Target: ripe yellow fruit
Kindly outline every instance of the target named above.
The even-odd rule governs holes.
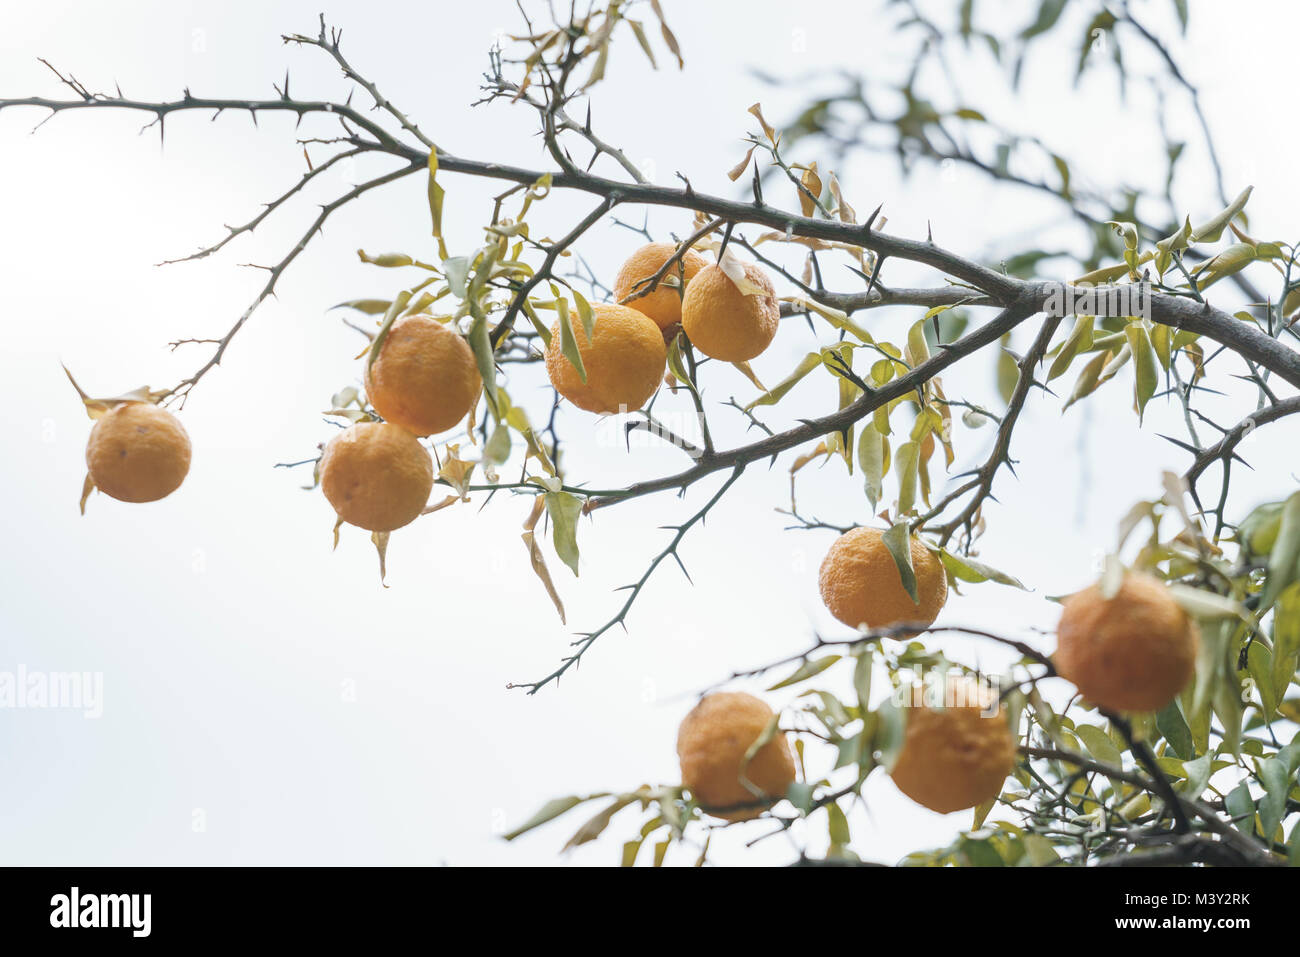
[[[693,345],[706,355],[716,359],[732,362],[746,361],[760,355],[773,340],[777,331],[780,315],[773,284],[764,272],[753,264],[744,263],[747,279],[766,290],[766,295],[745,295],[718,265],[711,265],[699,271],[688,287],[682,305],[682,326]]]
[[[822,600],[836,619],[852,627],[883,628],[903,623],[925,625],[932,623],[945,603],[947,595],[947,578],[940,558],[914,536],[910,541],[911,560],[916,579],[919,602],[913,602],[902,582],[901,574],[883,539],[883,533],[877,529],[861,527],[845,532],[831,546],[820,567],[819,584]]]
[[[1184,611],[1161,581],[1145,573],[1127,572],[1117,593],[1107,601],[1096,584],[1073,595],[1065,601],[1058,627],[1058,648],[1054,659],[1058,672],[1076,685],[1084,697],[1101,707],[1114,710],[1148,712],[1163,709],[1188,684],[1194,673],[1200,634],[1193,619]]]
[[[156,501],[167,496],[181,485],[188,472],[191,460],[191,442],[185,430],[177,418],[166,410],[147,402],[127,402],[115,406],[97,420],[90,434],[86,449],[86,461],[90,477],[96,487],[111,497],[125,502],[138,503]]]
[[[384,419],[418,436],[434,435],[452,428],[466,416],[476,403],[482,388],[482,380],[471,348],[457,332],[428,315],[414,315],[399,319],[389,328],[378,354],[365,373],[365,386],[371,405]]]
[[[563,355],[559,322],[552,328],[550,342],[546,352],[546,367],[551,382],[559,393],[579,408],[600,414],[639,410],[654,394],[663,378],[666,364],[666,348],[660,328],[644,314],[626,306],[614,304],[593,305],[594,323],[590,342],[578,317],[572,315],[571,323],[587,377],[584,384],[575,366]]]
[[[344,522],[375,532],[388,532],[408,524],[418,516],[427,504],[433,483],[433,465],[429,453],[410,432],[390,423],[361,422],[353,425],[333,439],[326,447],[320,465],[320,483],[325,496]]]
[[[682,321],[682,293],[699,271],[707,267],[707,260],[689,249],[678,262],[670,266],[653,291],[623,304],[635,309],[651,318],[662,329],[666,329]],[[635,291],[637,282],[654,276],[677,250],[675,243],[649,243],[634,252],[620,268],[614,283],[614,300],[620,303]],[[671,279],[680,282],[681,286],[671,284]]]
[[[965,677],[949,677],[944,683],[942,708],[929,706],[920,688],[914,689],[911,707],[904,708],[906,725],[903,744],[890,774],[897,787],[912,800],[942,814],[974,807],[998,796],[1016,761],[1016,744],[993,690]]]
[[[764,807],[742,807],[729,811],[724,809],[766,800],[770,803],[784,796],[795,777],[794,761],[784,733],[778,731],[744,764],[745,753],[760,737],[773,717],[773,711],[760,699],[742,692],[717,692],[706,696],[686,715],[679,728],[677,746],[683,784],[691,793],[698,804],[716,816],[732,821],[748,820],[759,816]],[[743,778],[760,791],[758,795],[742,782]]]

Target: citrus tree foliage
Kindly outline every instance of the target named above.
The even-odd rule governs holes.
[[[1020,755],[1000,797],[981,806],[952,846],[914,852],[904,864],[1281,863],[1300,861],[1297,658],[1300,654],[1300,491],[1280,482],[1277,501],[1251,509],[1230,493],[1238,446],[1250,433],[1300,411],[1300,361],[1293,324],[1300,305],[1295,242],[1249,228],[1250,184],[1226,184],[1196,90],[1147,18],[1171,9],[1185,29],[1186,4],[1043,0],[1030,23],[1009,23],[1000,5],[966,0],[934,15],[909,2],[886,3],[878,28],[915,57],[906,72],[834,77],[837,88],[784,121],[752,106],[727,197],[697,192],[686,169],[672,185],[656,185],[591,122],[610,59],[640,56],[669,71],[703,38],[675,35],[657,1],[522,5],[514,33],[488,54],[481,109],[532,110],[549,160],[535,169],[450,152],[349,61],[334,29],[284,38],[332,59],[357,88],[346,103],[297,98],[286,82],[263,101],[194,97],[152,102],[97,91],[58,73],[70,96],[0,99],[0,109],[129,110],[150,114],[159,134],[182,113],[296,116],[311,166],[291,188],[193,259],[217,252],[255,229],[329,167],[365,153],[390,157],[393,168],[328,201],[268,274],[263,291],[220,339],[183,342],[202,355],[192,374],[171,387],[135,395],[179,410],[334,211],[406,176],[426,181],[431,243],[419,251],[361,251],[360,258],[391,275],[389,296],[340,304],[371,342],[359,361],[373,362],[398,318],[428,313],[464,334],[484,383],[483,397],[454,441],[431,441],[440,489],[425,512],[461,505],[475,491],[530,500],[523,545],[561,620],[565,613],[551,555],[577,573],[582,516],[601,518],[620,503],[714,481],[702,507],[668,532],[613,618],[583,631],[552,671],[511,686],[531,694],[556,685],[629,615],[645,585],[754,463],[832,463],[860,476],[867,523],[883,528],[903,585],[916,589],[907,537],[918,536],[941,560],[951,587],[1018,587],[1032,567],[996,570],[978,560],[984,505],[1009,469],[1016,423],[1028,401],[1073,405],[1104,389],[1129,391],[1139,420],[1153,401],[1181,407],[1187,434],[1155,437],[1187,452],[1185,471],[1149,477],[1162,496],[1135,503],[1115,538],[1114,555],[1127,545],[1131,566],[1161,578],[1201,629],[1194,681],[1153,715],[1102,710],[1077,696],[1054,708],[1037,687],[1057,669],[1044,651],[980,628],[900,625],[823,637],[778,662],[739,663],[732,679],[763,678],[794,701],[765,732],[793,738],[800,777],[754,827],[761,839],[805,818],[827,827],[830,861],[857,861],[847,814],[870,776],[890,767],[904,738],[905,715],[878,691],[921,671],[972,669],[954,651],[987,642],[1013,646],[1020,658],[1002,678],[1004,711]],[[764,383],[740,362],[754,389],[746,400],[706,401],[711,362],[675,327],[666,334],[668,385],[623,423],[682,449],[682,468],[613,488],[565,468],[554,403],[524,404],[551,336],[586,381],[576,333],[592,334],[593,304],[611,299],[612,281],[586,270],[581,247],[597,223],[637,221],[651,207],[687,211],[694,219],[685,236],[629,227],[676,249],[662,269],[640,278],[625,303],[664,287],[681,292],[681,262],[689,249],[719,263],[743,290],[744,263],[758,264],[776,280],[783,322],[811,324],[823,342],[778,381]],[[1176,142],[1152,119],[1168,162],[1161,190],[1077,183],[1069,154],[967,103],[948,65],[961,57],[987,57],[1021,85],[1028,52],[1048,43],[1057,52],[1050,69],[1111,71],[1123,86],[1149,80],[1128,75],[1125,54],[1156,55],[1169,109],[1197,118],[1198,139]],[[1085,251],[1004,247],[988,262],[967,252],[1000,242],[995,234],[945,243],[889,233],[882,196],[836,175],[851,155],[878,150],[903,165],[959,163],[1008,186],[1051,198],[1079,229]],[[711,830],[731,825],[705,815],[690,792],[674,783],[554,799],[509,838],[586,808],[569,846],[604,838],[621,845],[622,863],[707,860]],[[457,175],[500,182],[478,232],[443,233],[443,209],[454,200]],[[949,391],[942,374],[967,361],[997,376],[1002,404],[985,408]],[[782,402],[799,381],[833,383],[839,400],[814,419],[783,418]],[[589,211],[557,233],[537,226],[538,213],[558,189],[590,197]],[[1188,209],[1175,198],[1181,159],[1204,155],[1218,181]],[[331,413],[342,425],[378,418],[361,390],[337,383]],[[878,308],[911,317],[905,338],[879,339],[867,319]],[[1241,403],[1237,421],[1215,422],[1199,408],[1202,396],[1225,392]],[[904,288],[891,276],[896,262],[927,268],[930,284]],[[686,408],[699,424],[693,435],[669,430],[656,413]],[[801,527],[835,528],[802,516],[796,503],[790,510]],[[115,403],[82,396],[96,417]],[[1124,574],[1112,555],[1101,587]],[[388,532],[373,535],[382,559]]]

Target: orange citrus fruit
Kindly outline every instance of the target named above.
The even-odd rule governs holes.
[[[325,496],[343,521],[374,532],[388,532],[404,526],[418,517],[428,502],[434,476],[431,456],[411,433],[392,423],[359,422],[337,436],[327,445],[320,463],[320,483]]]
[[[1058,627],[1058,646],[1054,661],[1059,673],[1076,685],[1083,696],[1101,707],[1114,710],[1147,712],[1162,710],[1187,684],[1194,674],[1199,636],[1197,626],[1160,580],[1143,573],[1127,572],[1116,595],[1106,600],[1096,584],[1069,597],[1064,603]]]
[[[546,352],[546,367],[551,382],[559,393],[579,408],[596,413],[613,413],[640,409],[653,395],[663,378],[666,364],[666,349],[660,328],[643,313],[629,307],[615,304],[593,305],[594,323],[590,342],[578,317],[571,316],[571,324],[586,373],[585,384],[576,368],[562,352],[559,322],[551,329],[551,339]]]
[[[628,258],[619,270],[614,283],[614,300],[631,307],[653,319],[662,330],[681,322],[682,308],[682,292],[700,270],[709,265],[703,257],[691,250],[686,251],[679,261],[670,266],[651,292],[623,303],[624,299],[638,290],[637,283],[655,275],[676,252],[677,246],[671,243],[655,242],[641,247]]]
[[[699,271],[686,289],[681,311],[682,326],[692,344],[708,357],[731,362],[745,361],[760,355],[775,338],[780,316],[773,284],[764,272],[754,264],[744,263],[746,278],[765,290],[766,295],[745,295],[718,265],[710,265]]]
[[[965,677],[951,677],[944,680],[942,707],[930,706],[920,688],[914,688],[910,707],[905,707],[905,728],[903,744],[890,774],[897,787],[912,800],[942,814],[974,807],[998,796],[1016,761],[1016,743],[1000,707],[996,692]]]
[[[185,430],[177,418],[168,411],[147,402],[126,402],[113,407],[95,421],[86,448],[86,462],[93,484],[110,497],[126,502],[138,503],[155,501],[164,498],[179,487],[188,473],[191,460],[191,442]]]
[[[946,602],[947,584],[945,571],[939,557],[914,536],[910,540],[911,560],[916,579],[918,602],[914,602],[903,585],[901,574],[883,539],[883,533],[877,529],[861,527],[845,532],[831,546],[820,567],[819,583],[822,600],[836,619],[852,627],[883,628],[899,624],[930,625]]]
[[[432,435],[451,429],[465,417],[476,403],[482,388],[482,381],[472,350],[461,335],[429,315],[414,315],[398,319],[389,329],[375,359],[365,371],[365,388],[372,406],[380,416],[418,436]]]
[[[750,747],[756,743],[773,718],[774,712],[760,699],[742,692],[717,692],[705,696],[686,716],[679,727],[677,745],[683,784],[701,807],[726,820],[739,821],[758,817],[764,808],[758,802],[771,803],[783,797],[795,778],[794,760],[784,734],[778,730],[745,764],[744,758]]]

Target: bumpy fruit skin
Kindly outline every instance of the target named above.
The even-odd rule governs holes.
[[[167,411],[147,402],[130,402],[115,406],[97,420],[90,434],[86,450],[86,464],[95,486],[111,497],[125,502],[140,503],[160,500],[179,488],[188,472],[191,460],[191,442],[185,430],[177,418]]]
[[[1084,697],[1101,707],[1114,710],[1146,712],[1162,710],[1187,685],[1194,673],[1200,634],[1193,620],[1178,604],[1163,583],[1148,574],[1128,572],[1118,592],[1107,601],[1096,584],[1066,599],[1058,626],[1058,648],[1054,659],[1058,672],[1077,686]]]
[[[852,627],[883,628],[902,623],[932,624],[945,603],[947,595],[946,575],[940,558],[915,537],[910,540],[911,561],[916,578],[919,603],[914,603],[904,587],[899,570],[883,540],[883,533],[877,529],[861,527],[845,532],[831,546],[820,567],[819,583],[821,598],[834,617]]]
[[[994,712],[997,693],[964,677],[948,678],[944,692],[944,708],[930,707],[918,692],[914,697],[915,706],[904,708],[906,725],[903,744],[890,774],[897,787],[912,800],[941,814],[971,808],[997,797],[1016,760],[1016,744],[1000,707]]]
[[[321,461],[320,483],[325,496],[344,522],[375,532],[388,532],[408,524],[416,518],[427,504],[433,483],[433,467],[430,455],[411,433],[392,423],[356,423],[337,436],[327,445]]]
[[[721,809],[754,803],[764,799],[745,786],[741,779],[742,764],[747,750],[758,740],[773,716],[773,712],[763,701],[749,694],[737,692],[717,692],[706,696],[684,718],[679,728],[677,744],[683,783],[698,803],[716,816],[731,821],[749,820],[759,816],[764,808],[755,807],[726,811]],[[744,766],[744,777],[773,801],[784,796],[795,777],[794,761],[784,733],[778,731]]]
[[[708,266],[707,260],[693,251],[688,250],[677,263],[670,267],[653,291],[624,304],[648,316],[663,330],[681,322],[682,310],[682,290],[664,281],[671,279],[679,280],[686,289],[697,273]],[[653,276],[676,251],[676,245],[669,243],[650,243],[636,250],[620,268],[614,283],[614,300],[620,303],[633,292],[637,282]]]
[[[767,291],[765,295],[745,296],[719,266],[711,265],[701,270],[688,286],[682,305],[682,326],[693,345],[706,355],[716,359],[732,362],[746,361],[760,355],[775,338],[780,316],[774,286],[765,273],[755,265],[746,262],[744,267],[747,278]]]
[[[365,377],[365,388],[372,406],[384,419],[418,436],[441,433],[457,425],[475,405],[482,388],[482,381],[471,349],[462,336],[427,314],[400,318],[390,327],[375,361],[369,365]]]
[[[559,322],[551,329],[551,341],[546,352],[546,368],[551,382],[559,393],[579,408],[595,413],[615,413],[640,409],[656,391],[664,376],[666,364],[666,349],[660,328],[644,314],[628,307],[615,304],[593,305],[594,323],[590,342],[576,314],[570,318],[587,377],[584,384],[577,370],[562,352]]]

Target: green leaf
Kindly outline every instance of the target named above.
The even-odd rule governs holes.
[[[582,357],[570,319],[567,300],[560,297],[556,303],[559,320],[562,353],[578,372],[581,380],[585,384],[588,380]]]
[[[391,304],[373,340],[367,356],[367,369],[375,362],[381,352],[388,333],[412,295],[409,291],[402,291]]]
[[[586,298],[576,290],[572,290],[576,302],[580,320],[588,341],[590,341],[593,333],[595,318],[594,311]]]
[[[608,825],[614,815],[635,800],[635,795],[621,795],[608,806],[586,822],[569,840],[562,849],[567,850],[594,840],[601,834]]]
[[[858,653],[856,659],[853,678],[854,689],[857,696],[862,713],[865,714],[869,704],[874,658],[871,648],[867,647]]]
[[[903,586],[914,603],[919,604],[917,583],[911,560],[911,537],[908,523],[901,522],[894,525],[882,535],[882,539],[898,569]]]
[[[811,372],[823,364],[823,358],[821,353],[808,353],[800,362],[795,370],[757,399],[746,405],[744,409],[748,411],[760,406],[772,405],[780,401],[794,386]]]
[[[1176,699],[1156,714],[1156,725],[1158,730],[1169,744],[1171,750],[1180,758],[1189,762],[1196,753],[1191,732]]]
[[[820,658],[806,660],[788,677],[768,687],[769,691],[776,690],[802,682],[819,674],[839,661],[841,656],[837,655],[828,655]]]
[[[1028,859],[1032,866],[1039,867],[1050,866],[1059,862],[1061,858],[1047,837],[1033,833],[1027,833],[1022,837]]]
[[[1154,263],[1158,274],[1162,277],[1172,262],[1174,253],[1180,252],[1188,247],[1193,232],[1189,218],[1185,218],[1184,224],[1173,234],[1160,240],[1156,244],[1158,251]]]
[[[984,867],[1005,867],[1005,862],[990,841],[962,838],[958,845],[958,852],[965,861],[967,866]]]
[[[470,263],[467,257],[455,257],[442,260],[442,270],[451,291],[457,298],[463,300],[466,296]]]
[[[1293,585],[1282,591],[1276,604],[1272,625],[1273,639],[1272,664],[1272,683],[1274,698],[1280,702],[1286,694],[1300,664],[1300,585]]]
[[[1266,583],[1255,613],[1262,616],[1274,603],[1285,589],[1300,577],[1300,492],[1292,494],[1284,504],[1276,540],[1269,553]]]
[[[472,321],[468,332],[467,339],[475,358],[491,408],[495,414],[497,407],[497,397],[495,359],[486,315],[479,311]]]
[[[794,781],[789,787],[786,797],[791,803],[805,815],[811,812],[815,799],[815,790],[812,785],[799,781]]]
[[[1122,766],[1122,755],[1105,731],[1097,726],[1085,724],[1079,724],[1075,730],[1089,752],[1099,761],[1118,767]]]
[[[391,300],[363,299],[343,302],[331,307],[332,309],[347,308],[356,310],[369,315],[380,315],[386,313],[391,305]]]
[[[1061,179],[1061,186],[1059,191],[1062,197],[1067,199],[1070,198],[1070,180],[1071,176],[1069,167],[1067,161],[1062,157],[1056,154],[1052,154],[1051,158]]]
[[[504,422],[498,424],[485,444],[483,451],[483,461],[488,464],[497,465],[503,464],[508,460],[511,450],[512,444],[508,425]]]
[[[682,334],[677,334],[668,347],[667,365],[669,370],[676,379],[690,390],[698,399],[699,393],[695,384],[691,379],[682,350],[682,344],[685,338]]]
[[[1135,364],[1135,397],[1140,422],[1141,422],[1146,404],[1155,393],[1159,383],[1159,374],[1156,354],[1144,322],[1139,320],[1129,323],[1124,329]]]
[[[549,328],[542,321],[529,301],[525,300],[521,306],[522,310],[529,320],[543,345],[543,349],[549,348],[551,340],[551,333]]]
[[[1288,793],[1291,783],[1291,778],[1285,765],[1276,758],[1269,758],[1260,763],[1258,771],[1259,780],[1265,791],[1259,803],[1259,811],[1262,835],[1266,841],[1272,841],[1285,814]]]
[[[996,362],[996,382],[999,394],[1004,403],[1009,403],[1019,380],[1019,370],[1015,358],[1007,351],[1006,346],[1010,341],[1008,336],[1004,336],[1002,342],[1004,347],[998,351]]]
[[[1065,372],[1073,360],[1080,352],[1088,349],[1092,345],[1095,316],[1078,316],[1069,335],[1054,359],[1048,371],[1047,381],[1051,381]]]
[[[1235,755],[1239,755],[1241,748],[1241,727],[1244,710],[1242,698],[1235,680],[1230,681],[1221,678],[1213,689],[1211,700],[1212,711],[1219,719],[1223,731],[1222,746]]]
[[[358,250],[358,255],[362,262],[386,268],[399,268],[414,265],[415,261],[411,256],[399,253],[390,253],[375,255],[371,255],[362,250]]]
[[[1262,711],[1261,716],[1265,722],[1271,724],[1281,700],[1274,691],[1272,652],[1260,641],[1252,641],[1247,650],[1247,669],[1256,687]]]
[[[975,583],[991,581],[1025,590],[1025,586],[1016,578],[966,556],[959,556],[945,549],[940,549],[940,558],[946,569],[958,580]]]
[[[929,346],[925,335],[926,321],[935,310],[931,310],[924,318],[915,322],[909,329],[905,354],[905,359],[913,368],[930,358]]]
[[[1184,762],[1183,771],[1186,780],[1179,790],[1184,796],[1194,800],[1199,798],[1206,788],[1214,770],[1212,756],[1207,754],[1195,760]]]
[[[873,746],[881,752],[881,764],[888,770],[892,770],[901,749],[904,738],[906,718],[904,711],[891,700],[886,700],[875,713],[878,719],[876,725]]]
[[[1239,242],[1231,245],[1207,261],[1198,266],[1194,272],[1199,289],[1204,290],[1218,281],[1240,271],[1259,258],[1257,248],[1250,243]]]
[[[1181,31],[1185,34],[1187,29],[1189,18],[1189,12],[1187,0],[1173,0],[1176,12],[1179,20]]]
[[[1246,834],[1253,835],[1255,831],[1255,804],[1247,785],[1244,781],[1228,794],[1225,800],[1225,807],[1229,815],[1235,819],[1235,826]]]
[[[919,473],[919,444],[914,441],[908,441],[899,446],[894,457],[895,469],[899,484],[898,510],[900,514],[907,514],[914,511]]]
[[[883,479],[887,457],[886,438],[877,430],[872,422],[866,422],[861,425],[858,447],[858,461],[865,487],[865,493],[873,511],[883,494]]]
[[[750,781],[746,775],[746,770],[749,764],[761,749],[774,739],[779,726],[780,714],[775,712],[771,717],[758,737],[750,744],[745,753],[741,763],[740,782],[757,797],[764,794],[763,790]]]
[[[1020,34],[1021,40],[1029,40],[1050,30],[1058,21],[1065,7],[1065,0],[1042,0],[1039,6],[1035,21],[1022,30]]]
[[[1150,330],[1151,341],[1162,370],[1168,372],[1170,368],[1172,359],[1172,349],[1173,331],[1170,326],[1163,324],[1158,324]]]
[[[557,554],[576,576],[579,574],[579,553],[576,539],[577,523],[581,513],[582,503],[578,497],[570,493],[562,491],[555,492],[547,491],[546,496],[546,507],[552,525],[553,543]]]
[[[833,847],[843,847],[849,844],[851,840],[850,830],[847,817],[837,803],[831,801],[826,807],[828,818],[828,829],[830,842]]]
[[[1135,223],[1124,221],[1107,221],[1106,225],[1110,225],[1122,240],[1127,251],[1136,251],[1139,243],[1139,234]]]
[[[1103,382],[1102,375],[1112,354],[1108,351],[1100,351],[1081,370],[1069,397],[1063,407],[1063,411],[1078,401],[1094,392]]]
[[[562,815],[582,803],[602,797],[609,796],[605,792],[584,797],[573,796],[554,799],[548,802],[524,824],[504,835],[505,841],[511,841],[525,833]]]
[[[1233,218],[1244,209],[1254,187],[1247,187],[1223,210],[1207,222],[1192,231],[1191,238],[1192,242],[1217,242],[1221,237],[1223,232]]]

